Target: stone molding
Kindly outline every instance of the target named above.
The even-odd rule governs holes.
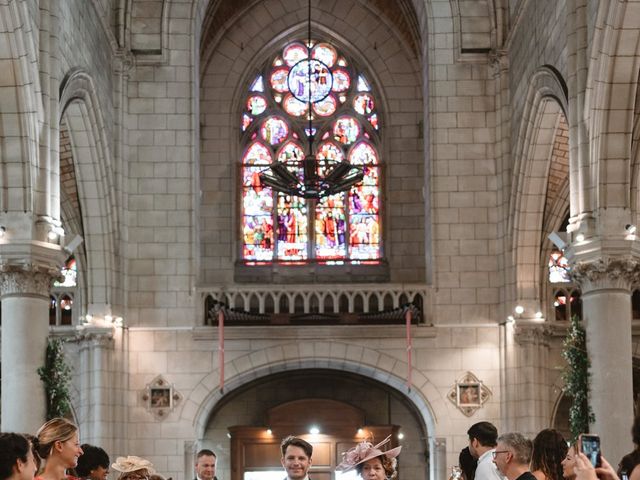
[[[553,334],[553,329],[549,326],[542,324],[529,325],[524,325],[520,323],[516,323],[514,331],[514,338],[517,344],[521,346],[525,346],[529,345],[549,347],[550,341]]]
[[[640,261],[630,258],[600,258],[593,261],[578,262],[571,267],[571,277],[581,288],[583,295],[595,290],[611,289],[631,291],[633,285],[640,281]]]
[[[110,348],[114,345],[113,334],[113,328],[108,327],[106,328],[86,328],[78,328],[75,339],[80,345],[80,350],[100,348]]]
[[[0,272],[0,297],[15,296],[36,296],[48,299],[51,291],[52,281],[59,276],[57,272],[39,270],[39,268],[30,266],[26,266],[23,268],[16,268],[2,269]]]

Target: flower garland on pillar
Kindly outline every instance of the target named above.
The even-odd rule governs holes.
[[[47,345],[45,361],[45,365],[39,368],[37,372],[44,384],[47,404],[47,420],[57,417],[64,417],[70,412],[71,408],[70,384],[71,382],[71,369],[66,362],[63,347],[63,341],[59,339],[50,339]]]
[[[567,335],[563,343],[562,357],[568,362],[563,373],[563,379],[565,384],[563,392],[573,400],[569,412],[569,423],[573,444],[577,439],[579,434],[589,432],[589,424],[594,422],[595,418],[588,401],[589,391],[590,361],[588,357],[586,346],[586,334],[578,316],[574,315],[571,320]]]

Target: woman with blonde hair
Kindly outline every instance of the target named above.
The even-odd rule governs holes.
[[[78,433],[78,427],[70,421],[63,418],[55,418],[46,422],[37,432],[33,440],[34,447],[41,459],[45,462],[42,470],[35,480],[61,480],[67,478],[66,470],[74,468],[77,464],[78,458],[83,452],[80,445]]]

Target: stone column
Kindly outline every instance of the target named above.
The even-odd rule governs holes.
[[[8,431],[35,433],[45,420],[46,406],[44,387],[37,372],[38,368],[44,365],[48,331],[49,292],[52,279],[51,273],[26,270],[10,269],[0,273],[0,296],[2,303],[2,393],[1,397],[2,419],[1,431]]]
[[[588,262],[579,262],[573,268],[572,274],[582,289],[583,312],[587,341],[587,349],[591,363],[590,392],[590,403],[595,416],[595,422],[591,428],[592,433],[600,434],[603,454],[612,462],[616,462],[624,455],[633,449],[630,432],[633,420],[632,350],[631,329],[631,286],[639,269],[638,261],[627,259],[599,259]]]
[[[514,337],[517,351],[515,355],[516,360],[513,390],[516,396],[512,407],[515,426],[513,430],[521,432],[533,438],[541,429],[546,428],[551,417],[551,408],[552,402],[549,397],[548,358],[551,329],[543,323],[530,320],[517,320],[514,327]]]

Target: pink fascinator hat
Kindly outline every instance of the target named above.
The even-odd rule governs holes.
[[[388,443],[391,439],[391,435],[390,435],[377,445],[372,445],[370,442],[364,441],[360,443],[353,448],[343,454],[343,461],[336,468],[336,470],[344,471],[348,471],[354,468],[358,465],[376,457],[383,455],[390,459],[395,459],[401,451],[401,446],[385,451],[380,450],[380,447]]]

